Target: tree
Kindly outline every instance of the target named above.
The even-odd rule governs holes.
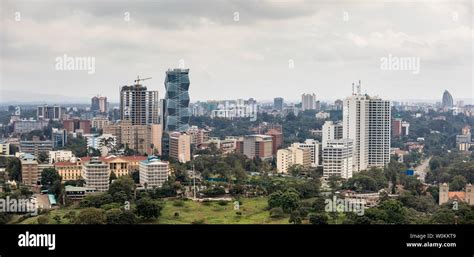
[[[312,206],[313,210],[316,212],[324,212],[326,204],[324,199],[322,198],[317,198],[313,201]]]
[[[111,182],[117,179],[117,178],[116,174],[112,171],[109,177],[109,183],[113,183]]]
[[[309,218],[310,223],[316,225],[324,225],[328,224],[328,218],[326,213],[315,213],[310,215]]]
[[[431,219],[431,223],[434,224],[454,224],[455,220],[455,213],[450,209],[444,208],[440,208],[439,210],[434,213]]]
[[[300,198],[298,193],[293,189],[289,189],[284,192],[278,191],[274,193],[271,194],[268,201],[268,204],[270,208],[281,207],[286,213],[290,213],[291,211],[296,210],[299,206],[299,202]]]
[[[19,159],[17,158],[8,158],[7,161],[6,169],[5,169],[9,176],[9,178],[10,180],[21,181],[21,163]]]
[[[45,186],[50,186],[56,181],[61,181],[62,178],[61,177],[57,171],[53,168],[44,168],[41,174],[41,184]]]
[[[42,152],[44,151],[40,152],[39,151],[38,157],[38,161],[41,163],[43,163],[47,161],[48,157],[49,156],[45,153],[47,152]]]
[[[159,217],[161,214],[162,207],[158,204],[152,200],[148,198],[141,198],[143,199],[138,200],[136,204],[136,211],[138,215],[146,219],[153,219]]]
[[[301,224],[302,222],[302,220],[300,212],[295,210],[296,211],[292,211],[289,219],[289,223],[297,224]]]
[[[271,219],[272,218],[280,218],[284,216],[284,212],[282,208],[280,207],[277,207],[273,208],[269,211]]]
[[[101,209],[95,208],[86,208],[81,211],[77,217],[75,221],[78,224],[105,224],[106,222],[106,218],[105,211]]]
[[[121,177],[115,180],[110,186],[108,192],[112,197],[112,198],[117,199],[123,200],[124,195],[126,199],[131,199],[134,191],[135,189],[135,184],[131,177],[129,176],[121,176]],[[120,195],[120,197],[115,195],[118,194]]]
[[[467,181],[465,177],[461,175],[458,175],[453,177],[451,183],[449,184],[450,190],[455,191],[459,191],[463,190],[465,186],[467,183]]]

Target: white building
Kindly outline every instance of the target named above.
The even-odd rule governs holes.
[[[107,156],[111,150],[115,148],[117,145],[117,137],[112,135],[113,134],[103,134],[99,136],[98,134],[84,134],[86,135],[82,135],[86,138],[87,142],[87,146],[98,150],[101,152],[101,156]]]
[[[168,179],[169,167],[168,163],[160,161],[157,157],[151,156],[146,160],[139,162],[139,180],[140,184],[145,186],[149,188],[161,187]]]
[[[316,119],[320,119],[324,120],[330,118],[330,113],[322,111],[323,112],[318,112],[315,116]]]
[[[70,159],[74,157],[72,151],[63,150],[59,150],[57,151],[49,151],[49,163],[52,164],[58,162],[65,162],[70,161]]]
[[[311,161],[310,150],[305,148],[300,148],[291,146],[285,149],[279,149],[277,152],[277,173],[288,173],[288,169],[293,165],[299,164],[305,167],[311,167]]]
[[[353,174],[353,151],[352,153],[353,145],[353,140],[349,139],[338,139],[334,140],[328,140],[327,145],[323,150],[323,177],[327,178],[333,176],[341,177],[347,179],[351,178]]]
[[[311,163],[311,167],[316,167],[320,165],[320,156],[319,158],[321,151],[321,144],[319,141],[312,139],[306,139],[304,143],[294,143],[290,146],[295,147],[302,149],[307,149],[310,151]]]
[[[363,96],[358,88],[359,93],[352,95],[344,100],[343,115],[343,138],[353,139],[353,158],[354,172],[358,172],[365,170],[369,167],[384,167],[390,160],[390,138],[391,118],[390,102],[376,97],[371,97],[365,94]]]
[[[98,157],[92,157],[92,159],[88,162],[83,163],[82,169],[83,175],[85,182],[85,186],[88,188],[97,190],[99,192],[106,192],[109,188],[109,164],[100,161]]]
[[[331,121],[327,121],[323,124],[322,131],[322,147],[324,148],[327,144],[327,140],[342,139],[343,137],[343,127],[341,123],[335,123]]]

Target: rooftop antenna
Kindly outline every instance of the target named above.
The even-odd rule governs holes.
[[[359,96],[361,93],[361,82],[359,79],[359,84],[357,86],[357,92]]]
[[[354,87],[354,83],[352,83],[352,95],[355,95]]]

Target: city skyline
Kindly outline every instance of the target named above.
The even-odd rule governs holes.
[[[113,5],[75,2],[66,4],[52,1],[30,2],[6,1],[2,3],[1,68],[1,102],[25,102],[38,100],[38,96],[66,96],[73,89],[81,88],[67,100],[83,102],[98,94],[108,97],[112,103],[118,102],[118,87],[131,84],[137,75],[154,78],[143,84],[150,90],[158,90],[164,96],[165,70],[181,67],[189,68],[191,102],[215,99],[255,98],[260,101],[269,101],[280,96],[289,101],[296,101],[305,92],[315,93],[318,100],[343,98],[351,93],[351,83],[361,79],[364,92],[391,100],[416,99],[437,100],[446,88],[455,99],[472,97],[472,8],[468,1],[454,2],[404,3],[357,4],[337,2],[331,4],[312,2],[231,2],[209,1],[215,8],[203,8],[201,3],[145,2],[120,1]],[[63,62],[63,55],[66,62],[68,58],[93,58],[94,70],[75,67],[71,71]],[[416,25],[406,17],[418,17]],[[391,13],[383,12],[387,4],[391,8]],[[334,98],[334,90],[342,94]],[[409,63],[404,66],[401,58]]]

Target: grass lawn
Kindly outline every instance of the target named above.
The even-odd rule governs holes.
[[[208,224],[288,224],[288,216],[276,219],[270,218],[269,211],[265,210],[267,206],[267,198],[245,198],[241,199],[242,203],[240,206],[239,211],[234,210],[234,203],[229,201],[227,205],[222,206],[217,202],[209,202],[205,203],[195,202],[190,200],[182,202],[182,206],[176,206],[175,201],[166,201],[161,216],[156,223],[161,224],[189,224],[194,222],[198,222]],[[175,217],[174,214],[179,212],[179,216]],[[241,211],[241,216],[235,213]]]
[[[289,215],[279,218],[270,218],[269,211],[265,210],[267,206],[267,198],[261,197],[259,198],[242,198],[239,211],[234,210],[234,205],[232,201],[223,206],[216,202],[207,202],[203,203],[190,200],[185,201],[179,200],[165,200],[161,215],[153,224],[190,224],[194,222],[209,224],[288,224]],[[52,218],[57,215],[61,217],[61,224],[69,224],[69,220],[63,217],[70,211],[81,212],[78,208],[69,207],[52,210],[48,214],[51,224],[57,222]],[[38,224],[37,220],[39,216],[34,216],[19,223],[22,224]],[[176,211],[180,216],[175,216]],[[236,212],[241,212],[241,215],[236,214]]]

